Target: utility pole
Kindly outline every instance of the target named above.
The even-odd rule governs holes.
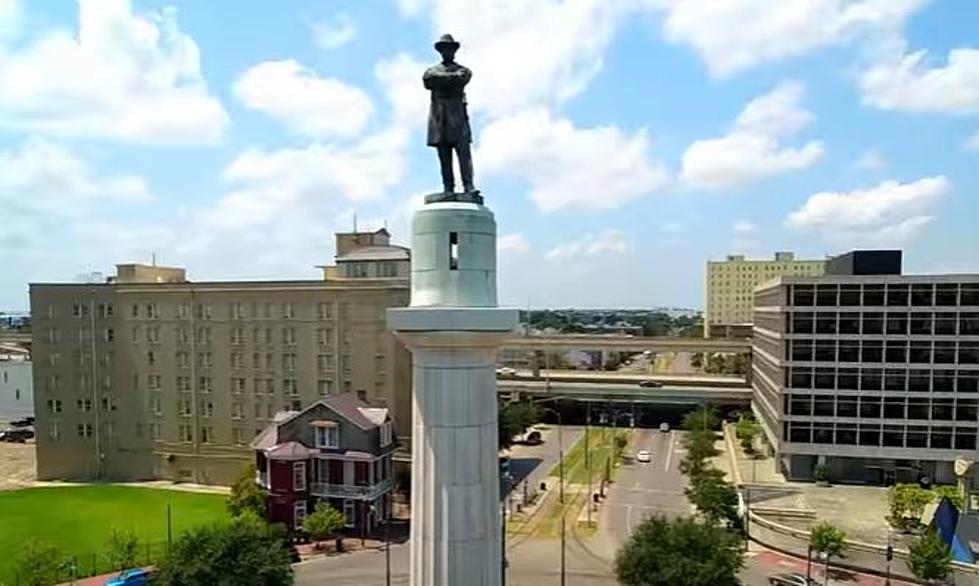
[[[590,527],[591,523],[591,501],[592,495],[591,472],[591,465],[589,451],[589,430],[591,406],[591,402],[586,402],[586,422],[584,438],[584,454],[586,466],[586,472],[588,480],[588,489],[586,502],[587,512],[587,522]]]

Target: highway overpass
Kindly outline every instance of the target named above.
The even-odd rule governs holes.
[[[570,399],[582,401],[614,401],[644,404],[673,405],[694,405],[706,403],[717,405],[745,405],[751,401],[751,388],[699,386],[679,386],[665,385],[661,387],[641,387],[637,384],[607,383],[602,384],[575,382],[527,380],[497,380],[498,393],[531,398],[536,400],[551,399]]]
[[[629,351],[640,352],[648,350],[654,352],[709,352],[746,353],[751,351],[751,339],[691,338],[662,336],[654,337],[612,336],[564,334],[548,336],[518,336],[505,341],[503,349],[524,349],[530,351],[556,350]]]

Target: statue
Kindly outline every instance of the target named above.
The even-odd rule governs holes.
[[[481,200],[473,182],[473,169],[470,145],[472,141],[464,89],[471,79],[472,73],[469,69],[455,62],[454,57],[460,45],[450,34],[444,34],[435,42],[434,47],[442,55],[442,61],[426,70],[423,76],[424,87],[432,92],[428,121],[427,144],[437,149],[443,183],[444,193],[439,195],[439,199],[456,199],[454,192],[455,182],[452,161],[453,149],[458,157],[464,194],[473,199]]]

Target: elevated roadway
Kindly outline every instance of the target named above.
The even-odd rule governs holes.
[[[665,385],[661,387],[642,387],[637,384],[578,382],[503,379],[497,381],[498,392],[502,394],[516,394],[537,399],[571,399],[583,401],[623,401],[637,403],[668,405],[693,405],[707,403],[718,405],[729,405],[746,404],[750,402],[752,392],[750,388],[740,387],[688,386]]]
[[[556,350],[631,351],[641,352],[648,350],[654,352],[710,352],[743,353],[751,352],[751,339],[695,338],[671,337],[666,336],[648,337],[564,334],[547,336],[518,336],[510,339],[502,345],[504,349],[524,349],[530,351]]]
[[[606,384],[638,384],[643,381],[653,381],[672,386],[686,386],[747,388],[750,386],[744,377],[733,376],[650,375],[617,371],[569,370],[541,370],[537,373],[530,369],[519,369],[513,376],[497,375],[499,381],[511,380],[532,381],[579,382]]]

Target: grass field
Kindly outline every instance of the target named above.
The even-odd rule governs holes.
[[[588,429],[588,461],[586,461],[584,436],[583,435],[569,451],[565,453],[564,462],[565,483],[570,484],[588,484],[588,472],[590,468],[592,482],[598,482],[604,474],[607,460],[613,456],[613,441],[616,433],[628,437],[630,430],[605,427],[592,428]],[[559,466],[555,465],[549,472],[549,476],[556,477],[560,474]]]
[[[76,557],[80,572],[89,574],[93,564],[104,566],[105,562],[101,553],[111,528],[130,529],[139,537],[143,552],[149,543],[155,556],[161,550],[166,540],[166,505],[171,505],[173,539],[188,528],[226,519],[225,496],[143,488],[111,486],[81,486],[25,489],[0,493],[0,552],[0,584],[14,584],[13,574],[21,544],[32,537],[54,545],[66,556]]]

